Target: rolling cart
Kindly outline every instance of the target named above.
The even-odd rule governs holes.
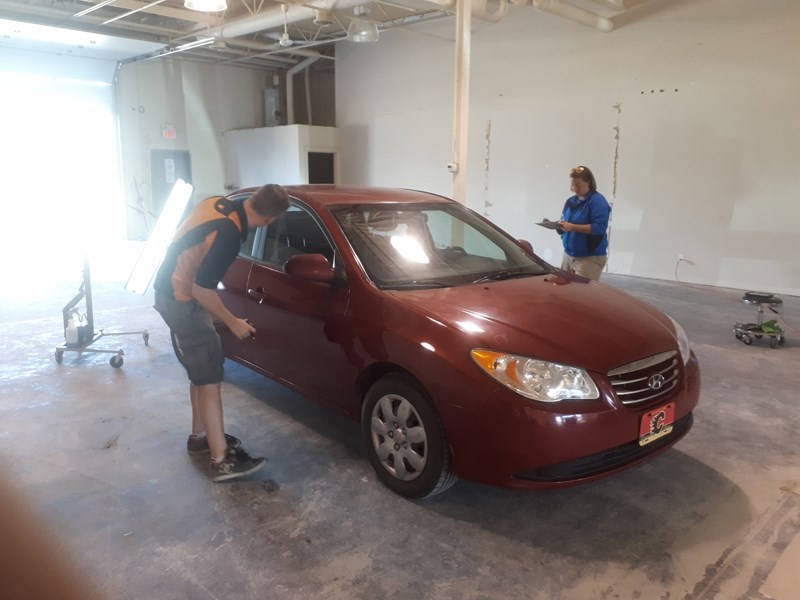
[[[147,330],[109,333],[101,329],[97,334],[94,330],[91,282],[88,258],[84,257],[83,281],[78,292],[62,309],[65,342],[55,348],[55,359],[58,364],[63,363],[64,352],[76,352],[107,353],[112,354],[109,362],[112,367],[117,368],[122,367],[124,352],[121,348],[115,350],[109,349],[93,348],[89,347],[103,337],[123,335],[142,335],[145,346],[149,344],[149,334]],[[86,312],[82,313],[76,306],[85,298]]]
[[[747,323],[737,322],[733,329],[735,337],[747,345],[751,345],[754,339],[769,339],[770,348],[774,348],[785,343],[784,331],[775,319],[764,322],[764,307],[778,315],[778,311],[774,307],[783,305],[783,300],[772,293],[749,291],[741,297],[744,304],[758,305],[758,317],[756,323]]]

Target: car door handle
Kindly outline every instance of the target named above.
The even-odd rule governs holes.
[[[264,293],[262,288],[254,289],[248,287],[247,292],[248,296],[252,298],[257,299],[259,304],[262,304],[266,298],[266,294]]]

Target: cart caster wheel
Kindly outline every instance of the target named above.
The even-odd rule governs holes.
[[[120,368],[123,364],[124,361],[122,357],[118,355],[115,355],[111,357],[110,362],[109,360],[110,364],[113,368]]]
[[[63,351],[59,350],[56,350],[55,355],[55,359],[58,364],[61,364],[63,361]]]
[[[144,332],[143,335],[143,339],[145,346],[148,346],[149,344],[149,334],[148,332]]]
[[[774,338],[770,340],[770,347],[773,348],[773,349],[777,347],[778,343],[777,339]]]
[[[743,335],[741,332],[737,331],[735,334],[736,339],[741,340]]]
[[[744,335],[742,338],[742,342],[746,345],[748,345],[748,346],[752,344],[752,338],[748,335]]]

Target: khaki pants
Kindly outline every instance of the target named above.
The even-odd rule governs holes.
[[[593,280],[599,280],[607,261],[607,256],[572,257],[565,254],[562,260],[561,269]]]

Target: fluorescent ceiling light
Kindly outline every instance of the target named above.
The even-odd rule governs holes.
[[[227,9],[227,5],[226,0],[185,0],[184,6],[188,9],[203,12],[219,12]]]

